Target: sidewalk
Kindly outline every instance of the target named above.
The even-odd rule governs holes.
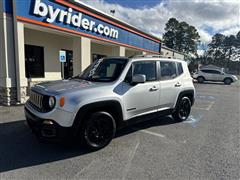
[[[24,111],[24,106],[22,105],[20,106],[0,106],[0,123],[12,122],[13,121],[25,120]]]

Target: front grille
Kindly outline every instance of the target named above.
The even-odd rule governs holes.
[[[43,108],[43,98],[44,96],[40,94],[33,91],[31,91],[30,94],[30,103],[40,110]]]

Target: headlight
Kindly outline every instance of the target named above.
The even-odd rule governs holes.
[[[55,105],[55,99],[52,95],[50,98],[49,96],[49,100],[48,103],[50,108],[53,108]]]
[[[233,75],[233,78],[236,80],[238,80],[237,76]]]

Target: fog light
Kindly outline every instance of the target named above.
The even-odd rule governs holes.
[[[49,125],[53,125],[53,122],[50,120],[45,120],[44,119],[43,124]]]

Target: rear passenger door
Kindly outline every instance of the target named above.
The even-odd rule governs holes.
[[[216,70],[209,70],[211,74],[211,80],[216,81],[223,81],[224,77],[224,75],[222,75],[222,73],[220,71]]]
[[[213,80],[213,79],[212,75],[211,70],[201,70],[201,72],[202,72],[205,79],[206,80]]]
[[[171,61],[160,61],[160,88],[161,86],[160,93],[160,98],[159,100],[160,104],[160,108],[173,108],[174,105],[179,93],[180,93],[183,81],[182,83],[181,79],[181,75],[183,75],[183,69],[182,64],[177,62]]]

